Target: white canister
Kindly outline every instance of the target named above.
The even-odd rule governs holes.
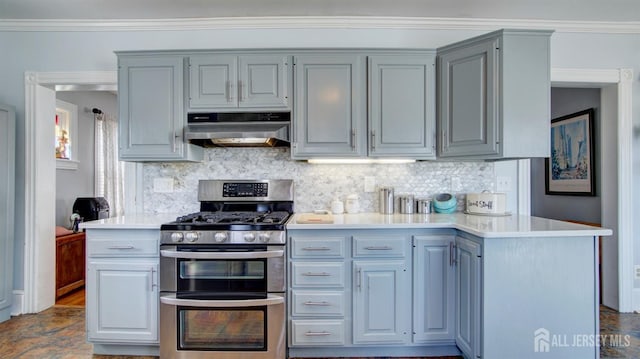
[[[359,199],[357,195],[355,194],[347,195],[345,207],[347,213],[358,213],[360,205],[359,204]]]
[[[331,203],[331,212],[334,214],[342,214],[344,211],[344,205],[342,201],[340,199],[336,198]]]
[[[473,214],[488,214],[501,215],[506,213],[506,193],[491,193],[486,191],[481,193],[468,193],[466,197],[466,212]]]

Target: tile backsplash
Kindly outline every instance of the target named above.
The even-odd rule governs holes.
[[[198,163],[144,163],[144,212],[149,214],[162,213],[173,213],[184,214],[198,211],[197,188],[199,179],[293,179],[295,187],[295,212],[306,212],[318,209],[329,209],[331,201],[336,197],[344,201],[348,194],[357,194],[360,198],[360,212],[378,212],[378,195],[377,188],[381,186],[392,186],[396,195],[403,194],[412,194],[417,197],[430,197],[439,193],[452,193],[459,197],[458,210],[463,210],[463,198],[465,193],[493,189],[494,175],[494,165],[490,162],[448,162],[422,161],[406,164],[310,164],[305,161],[291,161],[289,148],[205,148],[205,161]],[[172,178],[174,182],[173,193],[154,193],[153,183],[155,178]],[[376,192],[364,192],[365,177],[374,177]],[[452,191],[452,178],[455,185],[460,190]]]

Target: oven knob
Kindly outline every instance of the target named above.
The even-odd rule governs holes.
[[[269,242],[270,238],[270,234],[268,233],[260,233],[258,237],[259,242],[265,243]]]
[[[220,243],[225,242],[228,238],[227,234],[223,232],[219,232],[214,235],[214,241],[218,243]]]
[[[187,232],[185,235],[185,239],[189,242],[194,242],[198,240],[198,234],[195,232]]]
[[[255,239],[255,235],[252,233],[245,233],[243,236],[244,240],[247,242],[253,242]]]
[[[172,242],[182,242],[183,240],[183,234],[180,232],[175,232],[171,234],[171,238]]]

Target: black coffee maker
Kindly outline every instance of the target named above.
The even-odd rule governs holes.
[[[73,207],[72,212],[79,215],[81,221],[89,221],[107,218],[109,218],[109,205],[104,197],[80,197],[75,200]]]

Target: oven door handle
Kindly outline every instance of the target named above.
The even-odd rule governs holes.
[[[266,299],[251,299],[229,300],[206,300],[182,299],[176,298],[176,293],[165,293],[160,295],[160,302],[164,304],[175,306],[186,306],[199,307],[218,308],[241,307],[266,306],[276,305],[284,303],[285,299],[284,296],[275,294],[268,294]]]
[[[272,250],[248,252],[189,252],[169,250],[161,250],[160,253],[162,257],[180,258],[187,259],[258,259],[263,258],[284,257],[284,250]]]

